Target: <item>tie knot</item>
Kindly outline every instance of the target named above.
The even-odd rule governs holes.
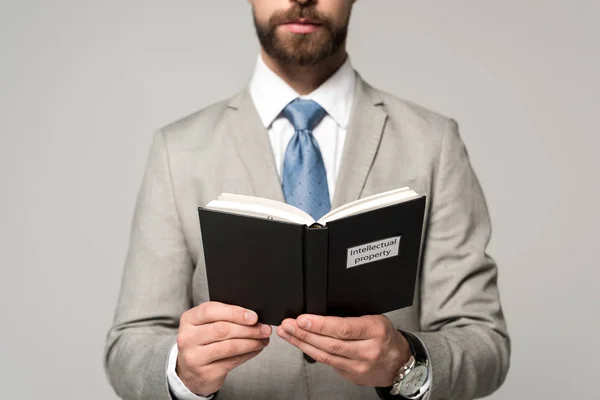
[[[296,130],[305,130],[312,131],[315,127],[322,119],[325,116],[326,112],[320,105],[312,100],[296,99],[287,105],[282,112],[284,117],[290,121]]]

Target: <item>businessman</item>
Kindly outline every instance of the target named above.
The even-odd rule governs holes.
[[[261,50],[249,85],[226,101],[219,102],[156,131],[138,197],[114,324],[107,335],[105,366],[111,385],[122,399],[373,399],[471,399],[491,394],[504,382],[509,366],[510,342],[499,299],[496,264],[485,251],[492,231],[485,199],[454,120],[369,86],[353,68],[345,47],[353,0],[250,0]],[[406,185],[427,196],[424,242],[413,307],[380,315],[346,318],[312,315],[289,319],[274,327],[258,323],[255,311],[209,300],[197,209],[225,192],[253,195],[291,203],[317,218],[332,208],[360,198]]]

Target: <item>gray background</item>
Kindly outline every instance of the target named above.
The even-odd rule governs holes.
[[[231,93],[247,82],[258,50],[246,1],[169,1],[1,0],[0,5],[0,263],[0,376],[1,398],[115,399],[102,371],[102,349],[116,300],[134,202],[153,130]],[[435,2],[386,0],[361,0],[355,8],[349,44],[354,66],[374,85],[457,119],[490,205],[495,230],[490,250],[500,265],[501,294],[513,340],[512,367],[507,382],[493,399],[594,399],[600,370],[598,270],[599,176],[600,6],[598,1],[570,0],[556,1],[528,0]]]

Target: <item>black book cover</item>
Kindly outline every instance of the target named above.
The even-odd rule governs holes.
[[[323,226],[316,224],[309,226],[198,208],[210,300],[246,307],[258,313],[260,322],[277,326],[286,318],[294,318],[304,313],[345,317],[380,314],[412,305],[419,259],[425,207],[425,195],[416,199],[332,221]]]

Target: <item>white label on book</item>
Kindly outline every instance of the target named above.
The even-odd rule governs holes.
[[[381,260],[393,257],[398,255],[401,236],[397,236],[369,243],[354,247],[348,249],[347,256],[347,268],[355,267],[356,266]]]

